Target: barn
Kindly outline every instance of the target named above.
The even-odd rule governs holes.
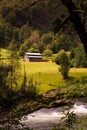
[[[27,62],[42,62],[42,55],[39,53],[28,53],[26,52],[24,56],[24,61]]]

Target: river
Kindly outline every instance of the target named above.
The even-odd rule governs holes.
[[[43,108],[32,113],[27,115],[28,116],[23,116],[21,120],[21,123],[25,124],[26,126],[30,126],[29,127],[34,129],[35,130],[50,130],[52,126],[57,124],[64,115],[62,111],[63,110],[60,106],[59,108],[48,108],[50,109]],[[71,109],[71,111],[72,111],[78,115],[80,115],[87,114],[87,104],[78,102],[79,103],[75,103]]]

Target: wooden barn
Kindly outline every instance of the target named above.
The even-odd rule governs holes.
[[[24,57],[24,61],[27,62],[42,62],[42,55],[39,53],[25,53]]]

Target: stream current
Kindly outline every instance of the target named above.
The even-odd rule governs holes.
[[[43,108],[32,113],[27,115],[28,116],[23,116],[21,120],[21,123],[26,124],[24,125],[29,126],[29,128],[33,128],[35,130],[50,130],[52,126],[56,125],[64,115],[62,111],[64,110],[60,107],[58,108],[48,108],[50,109]],[[75,114],[80,115],[86,115],[87,113],[87,104],[81,103],[75,103],[71,109],[71,112],[72,110]]]

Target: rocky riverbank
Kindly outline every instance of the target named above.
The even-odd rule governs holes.
[[[17,118],[19,121],[23,115],[27,116],[26,115],[42,108],[57,108],[61,106],[67,105],[68,103],[75,104],[73,103],[79,100],[83,101],[80,99],[77,100],[76,98],[72,99],[69,99],[65,98],[64,91],[65,91],[64,88],[60,88],[56,89],[56,90],[54,89],[49,91],[43,94],[36,96],[38,97],[33,100],[31,98],[31,100],[27,98],[23,99],[22,99],[16,103],[16,106],[15,104],[13,109],[13,106],[10,110],[10,107],[6,112],[6,109],[2,109],[1,111],[0,118],[0,124],[5,124],[6,122],[10,122],[8,121],[15,119],[13,118]]]

